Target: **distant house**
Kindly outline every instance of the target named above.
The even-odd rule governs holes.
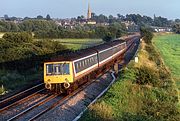
[[[85,23],[91,25],[96,25],[96,21],[89,21],[89,20]]]
[[[130,26],[135,25],[135,23],[131,21],[124,21],[120,23],[125,24],[127,30],[129,27]]]
[[[156,32],[172,32],[172,28],[168,27],[161,27],[151,26],[152,29]]]

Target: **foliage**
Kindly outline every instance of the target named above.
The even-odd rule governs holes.
[[[137,68],[136,69],[136,74],[137,78],[136,78],[135,82],[140,85],[150,85],[157,86],[157,81],[158,83],[159,77],[158,72],[157,72],[152,69],[148,68],[144,66],[145,67]]]
[[[91,26],[85,26],[84,28],[78,27],[77,27],[73,29],[69,29],[59,28],[55,30],[49,29],[51,30],[42,31],[38,31],[34,32],[36,38],[106,38],[110,37],[111,39],[122,36],[122,35],[126,33],[127,30],[126,29],[124,25],[123,24],[115,23],[114,23],[109,26]]]
[[[52,30],[50,29],[54,30],[58,27],[57,26],[54,21],[39,20],[27,20],[23,21],[23,22],[19,24],[19,27],[21,31],[28,31],[32,32],[39,31],[43,31]]]
[[[119,22],[114,22],[109,26],[105,26],[87,25],[82,26],[78,25],[73,27],[74,28],[64,27],[59,26],[54,22],[56,21],[51,20],[50,15],[47,15],[45,20],[42,16],[36,16],[39,18],[35,19],[25,19],[23,22],[15,24],[16,23],[10,22],[0,21],[0,31],[5,32],[17,32],[21,31],[34,32],[36,38],[73,38],[102,38],[106,36],[108,34],[106,33],[111,33],[112,37],[115,38],[117,34],[118,36],[119,37],[125,33],[127,31],[124,25]],[[101,22],[105,21],[103,20],[103,16],[102,14],[99,20]]]
[[[6,91],[3,85],[1,85],[0,88],[0,95],[6,94],[5,93]],[[0,83],[1,83],[1,82],[0,81]]]
[[[166,18],[160,16],[158,17],[154,16],[154,19],[153,26],[163,27],[167,27],[171,25],[171,21]]]
[[[177,93],[173,93],[172,91],[166,90],[166,88],[162,88],[158,86],[154,87],[154,86],[150,84],[144,85],[134,84],[133,81],[140,75],[136,75],[137,71],[136,67],[133,69],[125,69],[125,70],[121,72],[120,78],[108,91],[98,102],[91,106],[90,107],[89,109],[83,116],[80,120],[86,121],[87,120],[116,120],[120,121],[129,120],[135,121],[139,120],[146,121],[153,121],[151,120],[157,121],[161,120],[163,121],[165,120],[170,121],[175,120],[179,120],[178,116],[179,114],[178,110],[176,106],[177,102],[178,102]],[[149,77],[148,74],[146,78],[155,78],[153,77]],[[160,80],[156,80],[157,84]],[[142,69],[144,69],[145,70],[143,66]]]
[[[156,65],[160,66],[162,64],[160,60],[160,56],[155,50],[153,45],[152,44],[151,42],[150,44],[149,44],[145,46],[145,50],[149,53],[149,55],[148,59],[151,61],[155,62],[156,64]]]
[[[178,24],[177,22],[174,26],[173,24],[173,31],[178,34],[180,34],[180,22]]]
[[[141,36],[142,36],[144,41],[147,43],[151,43],[152,37],[153,39],[153,33],[147,28],[142,27],[140,28]]]
[[[113,38],[111,33],[107,33],[102,39],[104,40],[102,41],[108,42],[112,40]]]
[[[30,42],[34,39],[32,39],[32,34],[27,32],[22,32],[20,33],[6,33],[3,35],[3,39],[4,39],[9,42],[14,43],[20,44],[21,43],[26,42]]]
[[[17,24],[16,26],[16,24],[12,22],[8,22],[0,21],[0,31],[3,32],[15,32],[19,31],[19,28]]]
[[[63,45],[61,44],[57,41],[52,41],[48,40],[42,41],[35,41],[32,39],[32,35],[29,35],[31,34],[24,32],[20,32],[22,33],[5,33],[2,39],[0,39],[0,47],[1,51],[0,56],[0,62],[1,62],[0,66],[4,68],[15,69],[22,69],[28,68],[32,66],[33,67],[39,63],[43,60],[43,57],[40,57],[40,56],[58,52],[58,51],[62,51],[68,49]],[[18,66],[18,64],[21,64],[25,66]],[[31,61],[35,59],[37,61]],[[7,66],[7,65],[11,65],[12,66]]]
[[[13,71],[7,70],[0,70],[0,76],[1,74],[0,81],[1,79],[0,84],[1,85],[3,85],[4,89],[2,90],[6,91],[6,90],[10,93],[15,90],[17,90],[25,88],[27,86],[33,85],[39,83],[38,79],[39,80],[42,80],[43,79],[41,75],[43,74],[38,70],[34,68],[35,69],[24,70],[23,72],[19,72],[16,70],[11,70]],[[0,88],[1,90],[1,86]]]

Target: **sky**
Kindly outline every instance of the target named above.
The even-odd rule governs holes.
[[[174,19],[179,18],[180,20],[180,0],[0,0],[0,17],[2,17],[6,14],[9,16],[24,17],[28,16],[29,17],[36,17],[37,15],[41,15],[45,17],[48,13],[53,18],[67,18],[76,17],[80,15],[82,15],[86,16],[87,14],[88,3],[89,1],[92,11],[98,15],[100,14],[116,16],[118,13],[123,15],[130,14],[138,14],[145,15],[153,17],[154,13],[157,16],[167,17],[169,19]]]

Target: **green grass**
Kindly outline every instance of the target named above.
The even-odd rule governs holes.
[[[134,82],[131,80],[135,80],[136,76],[135,73],[137,72],[133,69],[128,69],[128,68],[121,72],[120,78],[121,76],[121,78],[117,80],[115,84],[111,87],[105,95],[89,108],[81,118],[80,121],[101,121],[105,120],[116,121],[162,121],[166,120],[169,121],[178,120],[178,111],[176,107],[177,99],[176,93],[171,90],[172,88],[168,88],[172,91],[169,92],[167,88],[158,87],[154,87],[149,85],[140,85],[136,83],[132,83]]]
[[[85,48],[93,46],[99,44],[103,42],[102,39],[53,39],[53,40],[61,42],[62,44],[67,46],[68,49],[71,49],[76,50]]]
[[[178,87],[180,90],[180,35],[174,34],[169,34],[165,35],[155,35],[154,39],[153,37],[153,42],[158,49],[165,63],[168,67],[172,73],[172,75],[174,79],[175,80]]]
[[[83,49],[89,47],[90,47],[103,43],[103,40],[101,39],[49,39],[51,40],[60,42],[62,45],[67,45],[65,46],[69,49],[76,50]],[[34,40],[39,40],[46,41],[46,38],[45,40],[41,39],[36,39]]]

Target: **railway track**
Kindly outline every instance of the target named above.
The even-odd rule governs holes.
[[[56,102],[50,107],[49,107],[43,111],[31,118],[29,121],[33,121],[35,120],[40,121],[38,120],[63,121],[71,121],[75,119],[81,112],[82,111],[87,107],[90,103],[95,102],[95,98],[98,98],[104,94],[114,81],[112,78],[113,78],[109,72],[108,72],[102,76],[98,79],[92,81],[88,83],[70,95],[67,96]]]
[[[10,97],[6,98],[1,101],[0,102],[0,111],[9,106],[10,105],[11,105],[19,100],[20,100],[32,94],[33,93],[34,93],[44,88],[44,84],[42,83],[40,84],[39,84],[33,87],[23,91]]]
[[[94,81],[91,81],[82,86],[75,91],[69,95],[66,96],[49,93],[42,89],[35,93],[27,97],[12,104],[7,107],[4,107],[0,112],[0,120],[12,121],[15,120],[31,121],[36,119],[47,112],[58,106],[63,104],[65,101],[69,100],[72,96],[77,94],[84,89],[89,85],[93,83],[96,80],[92,80]],[[41,93],[44,92],[44,94],[42,95],[37,95]],[[29,105],[25,105],[24,103],[29,103]],[[34,100],[35,100],[37,101],[33,102],[30,102]],[[33,99],[30,100],[30,98],[31,98],[34,98]],[[32,96],[36,96],[36,98],[34,97]],[[28,100],[29,99],[29,102]]]
[[[4,120],[8,121],[6,120],[13,120],[18,119],[18,117],[24,114],[38,106],[39,106],[46,102],[52,98],[51,96],[53,96],[52,93],[48,93],[47,90],[42,89],[37,92],[32,94],[25,98],[16,102],[9,106],[4,108],[5,109],[1,110],[0,115],[0,120],[4,121]]]
[[[61,105],[65,103],[64,102],[71,98],[73,96],[77,94],[84,89],[89,85],[93,83],[94,82],[96,81],[94,80],[89,82],[88,82],[84,85],[82,86],[72,93],[64,97],[60,100],[54,103],[49,107],[47,107],[47,108],[43,110],[39,113],[30,119],[28,120],[31,121],[32,121],[38,118],[42,115],[56,107]]]

